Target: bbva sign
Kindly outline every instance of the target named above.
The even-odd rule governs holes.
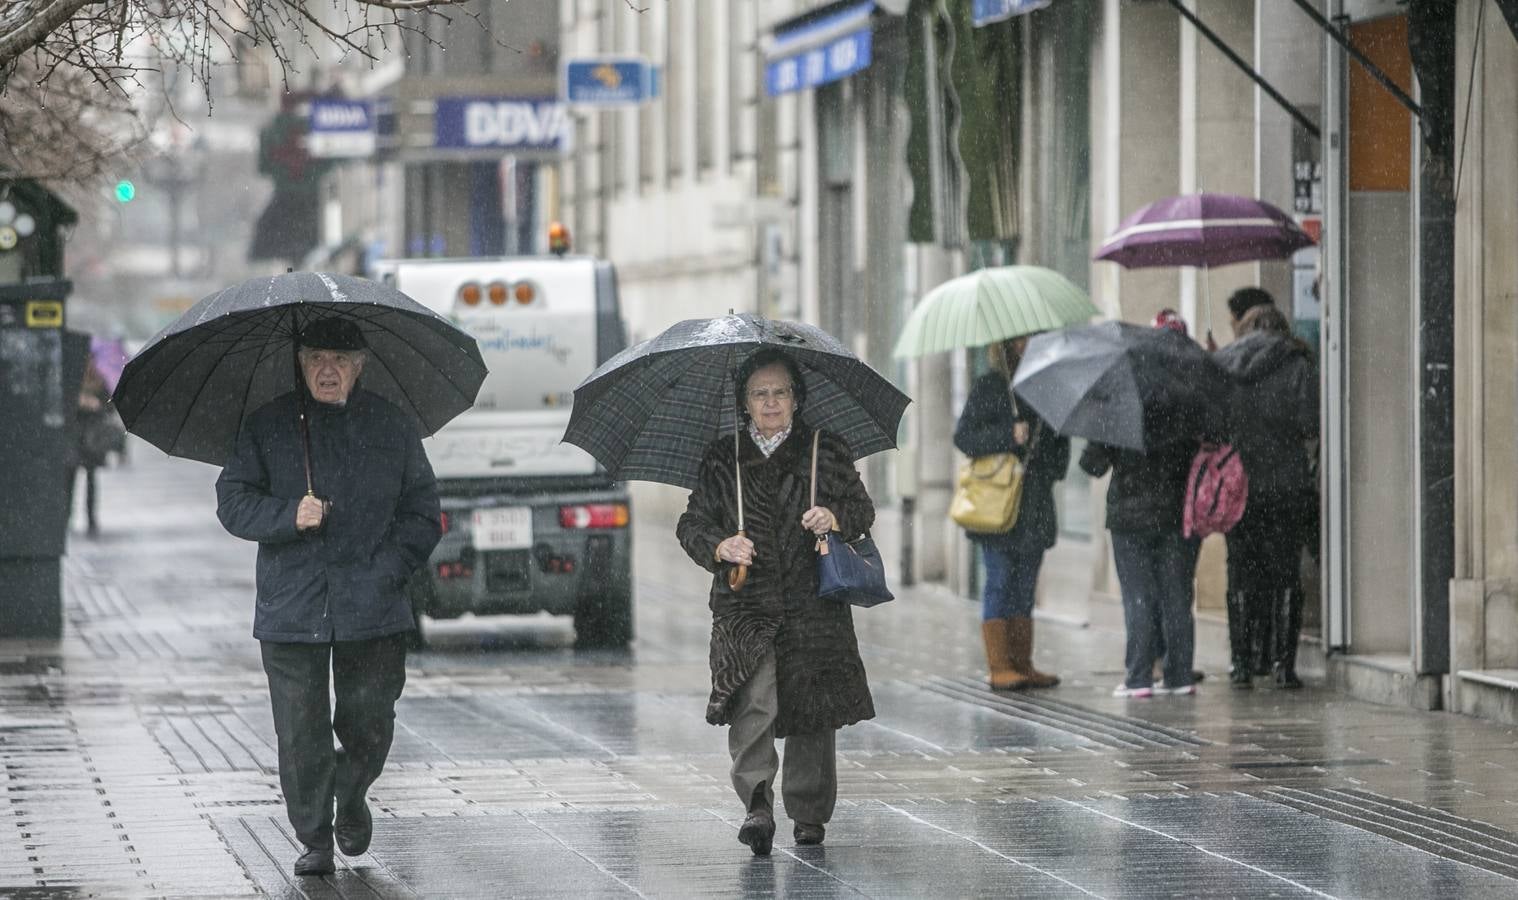
[[[505,149],[563,151],[569,149],[572,132],[572,122],[567,105],[550,98],[438,98],[435,110],[435,146],[466,149]]]

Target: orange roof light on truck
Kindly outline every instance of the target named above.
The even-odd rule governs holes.
[[[549,247],[550,252],[561,257],[569,251],[571,243],[569,230],[560,222],[555,221],[550,224],[548,229]]]

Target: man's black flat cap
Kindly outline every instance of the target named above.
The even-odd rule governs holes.
[[[353,320],[339,317],[330,317],[308,323],[300,332],[297,341],[299,346],[314,349],[345,351],[353,351],[367,349],[367,343],[360,328]]]

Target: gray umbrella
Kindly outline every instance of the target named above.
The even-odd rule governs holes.
[[[574,392],[574,406],[564,440],[587,450],[618,479],[655,481],[689,488],[695,487],[701,458],[708,444],[720,435],[736,435],[735,371],[748,356],[765,345],[781,348],[800,364],[808,396],[801,421],[843,438],[856,458],[895,447],[899,421],[910,399],[826,332],[806,324],[738,314],[711,319],[686,320],[610,359],[589,376]]]
[[[413,417],[423,435],[429,435],[472,404],[487,372],[475,340],[442,317],[393,288],[365,279],[337,274],[301,272],[254,278],[205,297],[151,340],[126,366],[112,399],[127,429],[172,455],[221,465],[230,453],[243,418],[271,400],[296,388],[298,367],[294,359],[294,335],[309,322],[335,315],[357,322],[368,345],[368,358],[359,387],[376,393]]]
[[[1015,375],[1013,390],[1059,433],[1142,452],[1176,440],[1193,438],[1216,429],[1228,397],[1228,376],[1196,342],[1167,328],[1144,327],[1120,322],[1103,323],[1048,332],[1031,338]]]

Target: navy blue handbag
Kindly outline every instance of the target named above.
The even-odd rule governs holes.
[[[886,584],[884,565],[876,546],[868,533],[852,541],[846,541],[837,533],[829,533],[817,539],[818,567],[818,597],[862,607],[871,607],[895,599]],[[816,475],[819,432],[814,432],[811,467],[811,506],[816,506]]]

